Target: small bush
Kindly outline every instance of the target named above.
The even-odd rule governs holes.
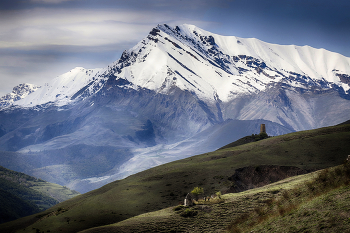
[[[183,217],[193,217],[197,215],[198,213],[199,212],[193,209],[185,209],[180,215]]]
[[[177,206],[172,210],[177,211],[181,210],[186,207],[182,205],[179,205]]]

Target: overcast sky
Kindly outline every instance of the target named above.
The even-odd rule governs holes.
[[[119,58],[123,51],[130,48],[145,37],[151,29],[157,25],[166,23],[172,26],[186,23],[195,25],[208,31],[223,35],[231,35],[246,38],[253,37],[271,43],[283,44],[308,45],[317,48],[323,48],[350,57],[350,0],[193,0],[59,0],[0,0],[0,97],[12,91],[13,87],[21,83],[30,83],[40,85],[78,66],[86,68],[102,68]]]

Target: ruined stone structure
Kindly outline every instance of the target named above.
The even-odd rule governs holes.
[[[184,202],[184,206],[192,206],[193,204],[193,198],[191,194],[189,193],[188,193],[185,198]]]
[[[266,133],[266,129],[265,124],[261,124],[260,127],[260,133]]]

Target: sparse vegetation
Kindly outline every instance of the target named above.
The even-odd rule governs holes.
[[[348,168],[341,166],[322,171],[290,178],[267,186],[239,193],[222,195],[222,203],[200,201],[193,207],[178,206],[172,209],[166,209],[137,216],[115,224],[84,231],[84,233],[93,232],[169,232],[169,228],[176,232],[210,232],[225,231],[240,233],[249,232],[348,232],[350,225],[348,210],[350,206],[350,187],[346,185],[348,178],[342,179]],[[308,192],[307,183],[318,183],[322,193],[315,194]],[[335,179],[338,185],[328,185],[328,191],[324,187],[325,181]],[[327,173],[327,179],[323,178]]]
[[[252,136],[255,140],[256,141],[262,140],[268,138],[269,137],[267,133],[263,132],[258,134],[253,134]]]

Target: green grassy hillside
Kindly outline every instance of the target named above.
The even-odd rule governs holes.
[[[18,231],[23,232],[47,231],[54,232],[77,232],[82,230],[119,222],[141,214],[177,205],[183,202],[184,196],[196,186],[204,187],[205,195],[210,195],[218,191],[224,192],[235,184],[227,178],[232,176],[236,169],[251,166],[268,165],[295,166],[306,170],[311,169],[321,169],[342,164],[350,152],[350,125],[341,125],[332,127],[300,132],[270,138],[259,141],[215,151],[166,164],[150,169],[109,184],[98,189],[63,202],[39,214],[23,218],[13,222],[0,225],[0,229],[10,232]],[[242,198],[237,203],[244,203]]]
[[[4,222],[40,212],[70,198],[78,195],[78,193],[56,184],[50,183],[22,173],[13,171],[0,166],[0,196],[1,210],[0,208],[1,217],[0,222]]]
[[[348,211],[350,206],[350,163],[305,175],[297,176],[259,188],[235,194],[226,194],[209,201],[200,200],[194,207],[176,206],[136,216],[118,223],[84,230],[80,233],[117,232],[131,232],[135,233],[148,232],[229,232],[233,233],[248,232],[350,232],[350,215]]]

